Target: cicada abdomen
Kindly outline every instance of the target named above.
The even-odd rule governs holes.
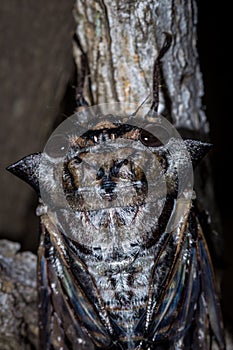
[[[38,254],[38,278],[41,349],[201,349],[225,349],[223,326],[210,257],[193,199],[192,169],[208,152],[211,145],[193,140],[183,140],[167,120],[156,114],[159,92],[154,89],[152,107],[142,106],[135,114],[118,104],[88,108],[66,120],[53,134],[46,145],[44,152],[28,156],[7,168],[12,172],[32,185],[38,192],[41,201],[37,210],[41,223],[40,244]],[[169,46],[167,41],[159,56],[159,60]],[[154,76],[159,74],[155,63]]]

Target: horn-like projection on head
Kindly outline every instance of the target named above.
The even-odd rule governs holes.
[[[17,162],[7,167],[7,170],[21,179],[27,183],[34,188],[37,193],[41,192],[40,191],[39,186],[39,167],[41,159],[41,153],[34,153],[23,158]],[[193,166],[194,167],[200,162],[209,151],[212,147],[212,144],[202,142],[190,139],[184,140],[184,142],[190,155]]]
[[[193,166],[195,168],[202,159],[203,159],[213,146],[212,144],[190,139],[186,139],[188,140],[184,140],[184,142],[190,155]]]
[[[23,158],[17,162],[7,167],[7,170],[21,179],[27,183],[35,189],[38,194],[39,192],[39,166],[41,157],[41,153],[34,153]]]

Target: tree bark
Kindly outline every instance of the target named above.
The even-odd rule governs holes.
[[[169,112],[176,127],[181,127],[206,133],[208,129],[208,124],[202,108],[203,85],[198,60],[196,41],[197,11],[195,1],[137,1],[109,0],[91,1],[77,0],[75,11],[75,17],[77,24],[77,32],[84,50],[87,54],[90,68],[93,99],[90,95],[87,88],[85,95],[89,95],[89,102],[94,104],[110,102],[141,103],[151,91],[153,64],[164,39],[164,32],[170,32],[173,37],[172,47],[163,59],[164,89],[164,96],[160,110]]]
[[[163,85],[161,89],[161,102],[158,110],[169,118],[182,133],[204,140],[208,139],[209,125],[202,107],[203,85],[199,64],[196,44],[197,40],[197,10],[195,1],[166,0],[162,1],[138,0],[133,1],[115,0],[77,0],[74,10],[74,17],[77,24],[76,31],[81,43],[82,48],[87,55],[90,73],[85,86],[85,96],[91,105],[100,103],[119,102],[140,104],[151,93],[153,65],[164,39],[164,32],[170,32],[173,37],[172,47],[164,57],[162,67]],[[19,246],[3,243],[1,262],[7,266],[2,269],[2,283],[0,299],[5,308],[0,308],[1,319],[0,348],[4,350],[37,348],[37,343],[35,281],[35,257],[29,254],[15,254]],[[202,168],[197,174],[198,179],[197,187],[198,195],[215,218],[218,216],[213,195],[213,187],[208,162],[204,162]],[[80,69],[81,51],[74,45],[74,55],[80,75]],[[18,273],[22,274],[21,267],[25,270],[25,281],[21,281],[18,289]],[[25,296],[22,290],[25,282],[28,287],[28,300]],[[31,325],[27,316],[34,315]],[[205,169],[205,178],[204,183],[201,173]],[[6,328],[10,319],[13,326]],[[63,42],[60,42],[60,50],[63,50]],[[28,308],[27,315],[21,310]],[[8,280],[11,287],[7,290]],[[19,305],[15,310],[12,305]],[[68,16],[66,21],[72,21]]]
[[[86,53],[90,70],[89,80],[86,81],[85,94],[88,98],[90,105],[101,103],[122,102],[126,104],[135,103],[140,105],[152,91],[152,79],[153,65],[164,40],[164,32],[170,32],[173,38],[172,46],[163,58],[162,69],[162,82],[159,112],[166,116],[180,132],[182,137],[187,137],[205,141],[209,141],[209,124],[202,106],[202,98],[204,93],[202,75],[200,70],[197,46],[197,8],[195,0],[181,1],[148,1],[99,0],[93,1],[77,0],[74,14],[77,24],[77,34],[80,40],[82,50]],[[216,201],[214,194],[210,159],[206,157],[195,172],[195,188],[200,205],[212,218],[213,231],[209,238],[213,253],[218,260],[222,253],[221,229]],[[81,65],[81,49],[74,49],[79,74]]]
[[[37,305],[36,278],[36,256],[29,252],[18,253],[21,245],[5,240],[0,240],[0,349],[5,350],[13,350],[17,349],[22,350],[38,349],[38,328]]]

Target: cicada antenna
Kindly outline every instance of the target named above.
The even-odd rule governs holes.
[[[135,111],[131,114],[130,115],[129,117],[135,117],[138,112],[141,108],[146,102],[149,98],[150,96],[150,94],[147,96],[146,97],[138,106]]]
[[[156,59],[154,63],[153,72],[153,76],[152,95],[152,104],[150,109],[151,111],[156,113],[158,112],[159,98],[159,90],[161,83],[161,76],[160,71],[161,67],[161,60],[166,53],[169,49],[171,45],[172,40],[172,36],[169,32],[164,32],[165,36],[165,39],[162,47],[159,52],[158,56]]]

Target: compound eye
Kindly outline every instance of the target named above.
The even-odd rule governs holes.
[[[143,129],[140,131],[139,138],[143,145],[147,146],[148,147],[158,147],[163,145],[163,144],[159,139],[149,132]]]
[[[49,156],[53,158],[58,158],[63,157],[66,155],[68,148],[69,144],[68,140],[64,135],[60,134],[53,135],[55,136],[50,137],[46,145],[45,149],[45,153]]]

